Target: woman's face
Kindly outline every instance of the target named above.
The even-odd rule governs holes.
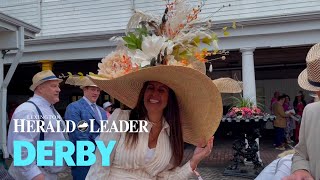
[[[154,81],[150,81],[147,86],[146,90],[144,94],[144,104],[148,112],[148,113],[153,112],[157,113],[161,112],[162,113],[166,106],[167,106],[169,94],[169,87],[161,83]]]
[[[300,101],[301,101],[302,97],[301,96],[297,96],[297,100]]]
[[[289,101],[290,101],[288,97],[285,98],[285,103],[289,103]]]

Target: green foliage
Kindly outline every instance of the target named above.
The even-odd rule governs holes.
[[[233,107],[237,107],[239,108],[244,107],[253,108],[254,104],[250,98],[245,98],[240,95],[239,99],[238,97],[235,97],[233,96],[229,98],[233,101],[232,105]],[[261,109],[262,111],[264,108],[264,104],[257,102],[257,107]]]
[[[135,33],[131,32],[128,33],[127,36],[124,36],[123,39],[126,43],[125,45],[130,49],[134,50],[139,49],[141,50],[142,40],[143,40],[143,36],[147,36],[148,35],[148,31],[146,27],[144,26],[140,27],[142,28],[137,28],[135,31]]]
[[[210,46],[210,45],[213,40],[211,38],[207,37],[206,37],[202,39],[202,42],[207,45]]]
[[[233,100],[233,104],[232,105],[239,108],[242,107],[247,107],[251,108],[253,105],[253,103],[250,99],[241,97],[240,98],[234,97],[229,97]]]

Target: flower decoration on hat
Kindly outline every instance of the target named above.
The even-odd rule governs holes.
[[[167,3],[163,14],[159,16],[145,13],[137,10],[130,19],[127,25],[125,37],[117,38],[121,40],[116,50],[101,60],[103,61],[98,64],[99,70],[98,75],[105,78],[111,79],[119,77],[146,67],[162,65],[185,66],[193,68],[193,66],[199,62],[204,63],[208,62],[206,56],[216,55],[220,55],[219,59],[225,59],[226,52],[218,50],[218,35],[211,30],[211,21],[203,22],[199,19],[199,14],[206,2],[201,0],[199,5],[195,7],[186,0],[175,0]],[[226,33],[226,27],[222,30]],[[210,53],[208,49],[214,49]]]

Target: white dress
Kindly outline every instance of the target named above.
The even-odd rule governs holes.
[[[193,173],[189,161],[181,167],[171,168],[173,167],[170,163],[172,156],[172,151],[169,139],[170,128],[166,121],[163,119],[163,127],[159,135],[156,147],[151,159],[147,162],[145,161],[148,150],[148,143],[149,133],[139,133],[139,139],[136,148],[125,148],[125,133],[101,133],[99,138],[106,144],[112,139],[117,141],[116,146],[111,155],[110,160],[111,167],[101,166],[101,155],[99,151],[96,152],[96,163],[92,165],[85,180],[96,180],[100,179],[117,180],[121,179],[122,180],[128,179],[137,180],[157,180],[172,179],[176,180],[183,179],[188,179]],[[118,109],[113,112],[113,113],[108,121],[128,120],[130,111],[126,111]],[[152,124],[148,123],[147,129],[150,131]]]

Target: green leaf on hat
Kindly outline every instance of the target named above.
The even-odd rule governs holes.
[[[207,44],[209,47],[212,41],[212,39],[208,37],[206,37],[202,39],[202,43]]]

